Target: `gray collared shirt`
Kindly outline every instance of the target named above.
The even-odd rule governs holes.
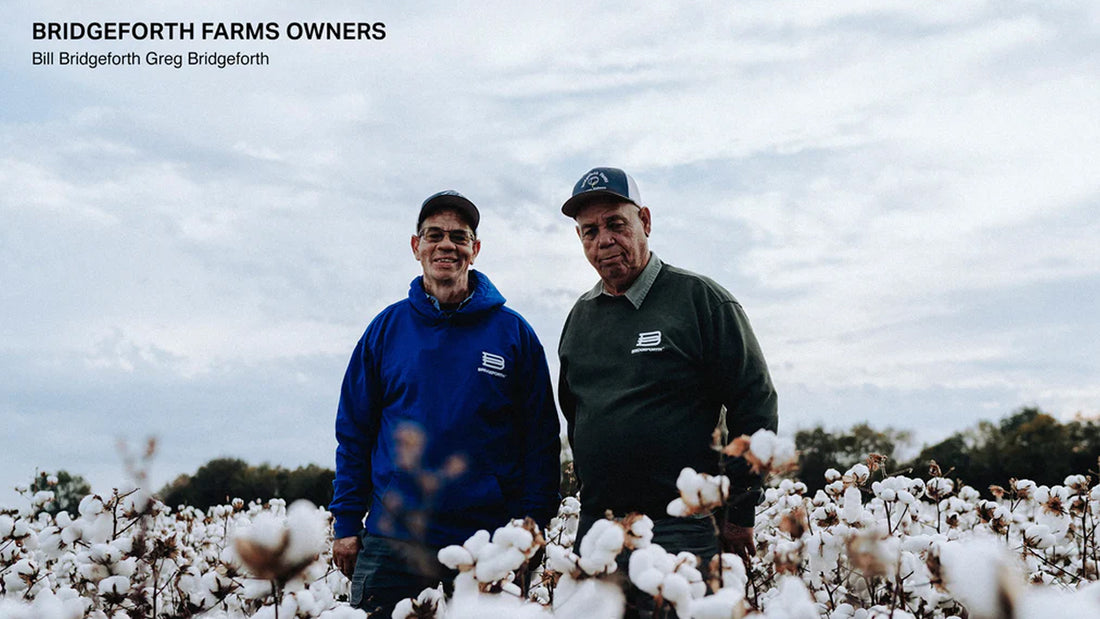
[[[624,295],[636,309],[640,308],[660,271],[663,264],[654,252],[650,252],[649,262],[628,289]],[[605,289],[602,279],[593,288],[582,295],[581,300],[593,300],[601,295],[614,296],[621,296],[612,294]]]

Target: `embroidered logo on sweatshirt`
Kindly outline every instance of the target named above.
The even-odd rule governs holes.
[[[639,332],[635,347],[630,353],[633,354],[648,352],[659,352],[665,349],[661,346],[662,340],[662,333],[658,329],[657,331]]]
[[[483,351],[482,354],[482,364],[477,371],[501,378],[505,378],[508,376],[501,371],[505,369],[505,360],[502,356]]]

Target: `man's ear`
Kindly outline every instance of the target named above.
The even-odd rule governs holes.
[[[410,243],[413,254],[415,259],[419,262],[419,257],[418,255],[419,251],[420,237],[417,235],[412,235]]]
[[[481,243],[480,239],[475,239],[472,246],[472,254],[470,258],[469,262],[471,266],[473,265],[475,260],[479,254],[481,246]]]
[[[650,210],[646,207],[640,207],[639,212],[639,216],[643,224],[644,233],[648,237],[651,231],[651,215]]]

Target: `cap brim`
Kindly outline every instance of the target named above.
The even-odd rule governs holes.
[[[609,197],[618,199],[639,206],[636,202],[628,197],[616,192],[604,189],[598,189],[577,194],[573,196],[564,203],[561,208],[561,212],[568,217],[575,217],[578,211],[589,203],[600,198],[605,198]]]

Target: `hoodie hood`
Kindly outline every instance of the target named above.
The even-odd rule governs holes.
[[[458,323],[476,319],[483,314],[497,310],[505,304],[505,299],[485,274],[472,269],[467,273],[473,293],[455,310],[441,310],[425,291],[422,284],[423,276],[416,277],[410,284],[408,300],[416,312],[417,317],[431,324],[445,322],[449,320]]]

